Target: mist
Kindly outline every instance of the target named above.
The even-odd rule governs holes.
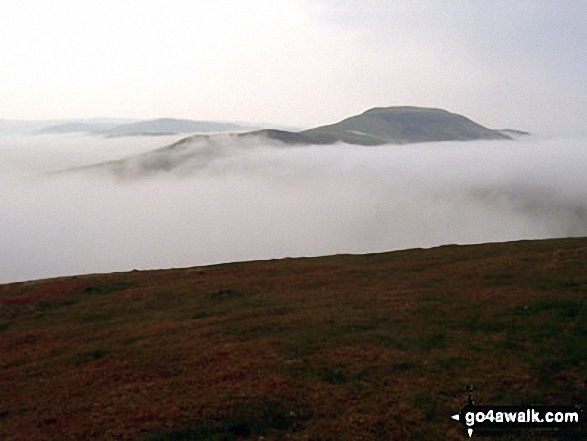
[[[289,146],[255,137],[222,136],[196,138],[156,152],[152,150],[175,142],[181,137],[108,139],[85,136],[0,136],[0,283],[78,274],[193,266],[224,262],[344,253],[367,253],[454,243],[460,244],[587,235],[587,169],[586,138],[528,136],[512,141],[445,142],[371,147],[343,145],[319,146]],[[83,167],[112,160],[100,167]]]

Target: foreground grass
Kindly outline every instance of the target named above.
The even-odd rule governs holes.
[[[466,403],[465,385],[475,384],[477,404],[585,404],[587,400],[587,238],[464,246],[453,246],[360,256],[339,256],[229,264],[198,268],[81,276],[0,286],[0,439],[66,439],[213,440],[264,439],[363,440],[411,439],[415,440],[466,439],[464,429],[449,418]]]

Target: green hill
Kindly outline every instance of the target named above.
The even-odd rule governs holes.
[[[509,135],[500,131],[486,128],[461,115],[439,109],[415,107],[387,107],[385,108],[373,108],[359,115],[351,117],[337,123],[323,126],[299,132],[292,132],[280,130],[263,130],[245,133],[240,136],[260,136],[281,141],[287,144],[332,144],[338,142],[360,145],[402,144],[423,142],[512,139]]]
[[[373,108],[359,115],[348,118],[338,123],[300,132],[314,143],[321,143],[344,142],[351,144],[374,145],[389,143],[399,144],[423,142],[463,140],[496,139],[511,139],[498,131],[488,129],[463,116],[440,109],[412,107],[389,107],[385,108]]]
[[[126,439],[151,440],[412,440],[467,439],[464,428],[450,418],[466,404],[465,386],[474,384],[476,405],[587,404],[587,275],[587,237],[411,250],[369,255],[350,255],[237,263],[194,268],[91,275],[0,285],[0,440]]]

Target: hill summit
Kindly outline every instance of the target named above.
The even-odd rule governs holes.
[[[502,131],[489,129],[475,122],[464,116],[441,109],[406,106],[397,107],[379,107],[370,109],[359,115],[353,116],[336,123],[298,132],[291,132],[275,130],[264,130],[246,133],[242,135],[261,135],[290,144],[330,144],[338,142],[359,145],[405,144],[409,143],[462,140],[481,140],[512,139]]]

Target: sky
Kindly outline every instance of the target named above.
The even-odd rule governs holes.
[[[437,107],[463,114],[490,128],[514,128],[536,132],[584,133],[587,98],[587,3],[583,0],[481,0],[475,1],[395,0],[247,0],[164,0],[84,0],[1,0],[0,5],[0,119],[44,119],[110,117],[144,119],[162,117],[273,123],[303,128],[334,122],[376,106],[410,105]]]

